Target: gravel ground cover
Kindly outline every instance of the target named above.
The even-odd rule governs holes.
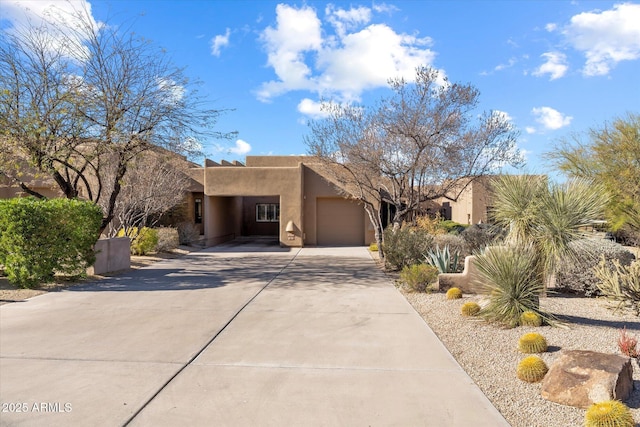
[[[540,396],[541,383],[530,384],[517,379],[515,372],[518,362],[526,356],[517,351],[518,339],[525,333],[534,331],[543,334],[549,345],[549,351],[540,355],[550,367],[563,349],[588,350],[619,354],[617,343],[620,328],[626,327],[627,331],[640,339],[640,318],[630,313],[614,313],[607,302],[601,299],[564,296],[553,296],[541,299],[541,306],[564,321],[560,326],[524,327],[505,329],[473,318],[463,317],[460,313],[461,304],[468,301],[479,301],[479,295],[467,295],[457,300],[446,300],[443,293],[412,293],[401,290],[407,299],[437,335],[458,362],[513,427],[560,427],[583,426],[585,410],[549,402]],[[634,390],[630,398],[625,403],[630,407],[636,423],[640,422],[640,371],[637,359],[632,362],[634,370]]]

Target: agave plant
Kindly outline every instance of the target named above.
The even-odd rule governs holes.
[[[435,250],[429,250],[425,256],[425,259],[427,263],[437,268],[440,273],[446,273],[455,272],[457,269],[459,258],[459,252],[451,253],[448,245],[445,245],[442,251],[437,245]]]

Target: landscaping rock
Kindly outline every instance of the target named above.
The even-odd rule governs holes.
[[[541,397],[556,403],[582,408],[588,408],[591,404],[613,399],[624,401],[628,398],[633,389],[633,369],[630,358],[626,356],[578,350],[567,350],[562,352],[550,368],[542,383]]]

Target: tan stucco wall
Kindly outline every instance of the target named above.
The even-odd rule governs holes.
[[[297,167],[301,163],[309,164],[313,162],[313,158],[308,156],[295,156],[246,156],[246,167]]]
[[[232,165],[228,162],[217,163],[209,161],[203,170],[205,195],[208,201],[205,205],[206,216],[205,225],[205,234],[209,243],[227,239],[233,235],[254,234],[255,230],[247,230],[246,225],[238,230],[237,225],[226,223],[220,217],[237,216],[241,220],[255,217],[253,210],[249,211],[247,205],[255,205],[256,198],[269,197],[269,200],[280,203],[280,220],[278,234],[281,245],[286,246],[318,245],[317,214],[317,198],[342,198],[343,196],[337,188],[322,177],[319,165],[313,163],[313,158],[305,156],[247,156],[246,166]],[[373,229],[363,208],[362,211],[363,221],[358,222],[360,229],[354,231],[355,235],[364,235],[364,245],[374,241]],[[216,199],[222,197],[238,197],[243,199],[244,211],[240,213]],[[293,221],[295,232],[292,240],[286,230],[288,221]],[[340,208],[333,216],[336,220],[340,220]]]
[[[302,196],[303,180],[302,167],[299,163],[292,167],[258,167],[224,166],[207,167],[204,172],[205,194],[211,196],[280,196],[280,224],[279,237],[281,244],[288,246],[303,246],[302,231]],[[209,206],[205,205],[205,211],[208,212],[205,227],[205,233],[207,240],[214,240],[220,237],[222,232],[228,234],[229,229],[220,226],[213,218],[226,217],[232,216],[228,207],[216,204],[215,205],[209,196]],[[285,228],[288,221],[293,221],[296,232],[291,240],[288,235]],[[241,212],[238,210],[236,217],[242,218]],[[236,235],[240,235],[239,229]]]

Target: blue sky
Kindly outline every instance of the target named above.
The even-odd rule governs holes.
[[[264,0],[169,1],[95,0],[88,2],[94,20],[130,24],[136,32],[167,50],[177,66],[186,66],[186,74],[205,83],[201,90],[220,108],[235,109],[218,120],[218,131],[238,131],[238,138],[231,141],[202,141],[208,159],[244,160],[245,155],[303,154],[307,151],[302,138],[308,132],[307,121],[319,116],[319,100],[367,103],[387,94],[386,79],[400,75],[410,79],[417,65],[428,65],[440,70],[450,81],[474,84],[481,92],[479,111],[498,110],[507,114],[521,133],[518,145],[526,157],[528,171],[546,172],[542,154],[552,149],[558,140],[597,126],[628,112],[640,112],[640,2],[595,1],[482,1],[478,0],[358,2],[276,2]],[[51,4],[62,9],[83,4],[85,0],[58,1],[38,0],[0,0],[3,18],[16,23],[28,17],[36,22]]]

